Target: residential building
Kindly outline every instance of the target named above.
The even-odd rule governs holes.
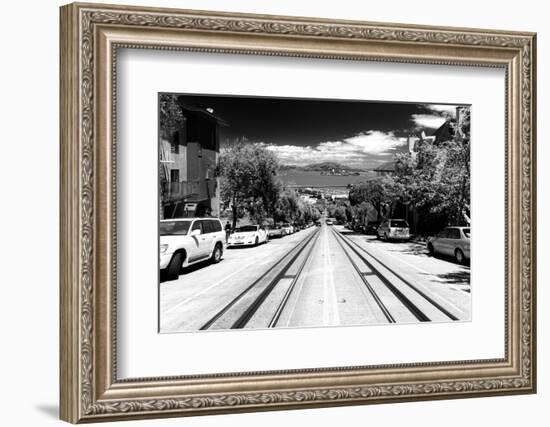
[[[204,216],[219,216],[219,189],[215,173],[219,152],[219,127],[227,125],[222,119],[216,116],[211,108],[193,105],[188,105],[184,102],[183,97],[178,97],[178,104],[181,110],[183,124],[174,132],[166,138],[160,138],[159,156],[160,164],[160,212],[161,218],[174,218]]]

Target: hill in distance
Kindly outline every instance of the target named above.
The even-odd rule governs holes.
[[[355,168],[343,165],[336,162],[323,162],[303,166],[287,165],[282,165],[281,168],[283,170],[298,170],[307,171],[330,172],[338,173],[347,172],[363,172],[363,169]]]

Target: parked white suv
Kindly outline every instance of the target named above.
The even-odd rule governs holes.
[[[174,280],[178,278],[181,268],[210,259],[214,264],[222,259],[225,235],[221,221],[216,218],[183,218],[181,219],[168,219],[160,221],[160,270],[165,272],[167,280]]]

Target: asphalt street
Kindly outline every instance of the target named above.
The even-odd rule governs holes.
[[[184,269],[177,280],[160,282],[160,333],[196,331],[206,329],[337,326],[428,321],[441,322],[469,320],[471,307],[470,268],[450,260],[430,256],[422,242],[387,242],[349,231],[340,226],[312,227],[256,247],[225,248],[222,262],[215,264],[203,263]]]

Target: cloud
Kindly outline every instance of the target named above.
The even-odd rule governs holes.
[[[426,104],[425,107],[427,110],[439,113],[440,115],[448,117],[455,118],[457,105],[435,104]]]
[[[415,124],[417,131],[425,128],[434,129],[439,128],[446,120],[455,118],[457,105],[439,104],[425,104],[420,107],[422,113],[414,114],[413,113],[410,120]]]
[[[270,150],[276,153],[283,164],[296,165],[304,165],[332,161],[355,167],[369,167],[374,163],[390,160],[395,150],[406,145],[406,138],[396,137],[393,132],[384,132],[371,130],[342,140],[322,142],[314,146],[281,145],[263,144]]]
[[[446,117],[440,115],[428,114],[412,114],[411,119],[418,129],[424,128],[428,128],[435,129],[439,128],[447,119]]]
[[[396,137],[393,132],[371,131],[366,132],[344,140],[347,143],[353,146],[361,149],[363,153],[368,153],[373,154],[384,153],[402,146],[406,143],[406,138],[400,137]]]

